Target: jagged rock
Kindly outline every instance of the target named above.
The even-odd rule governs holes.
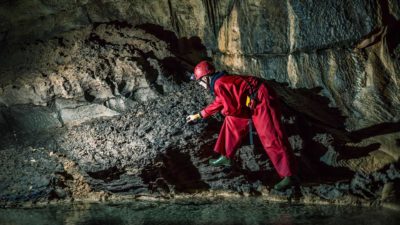
[[[106,107],[102,105],[96,104],[90,104],[86,102],[80,102],[75,100],[67,99],[57,99],[53,102],[59,114],[60,119],[63,124],[70,125],[78,125],[86,121],[92,120],[96,118],[111,117],[115,116],[120,115],[119,113]]]
[[[8,127],[7,123],[8,124],[2,113],[0,113],[0,134],[4,134],[8,132]],[[2,109],[1,111],[3,111]]]
[[[57,111],[60,111],[64,109],[73,109],[78,107],[87,105],[88,103],[85,101],[79,101],[71,99],[66,99],[59,98],[55,99],[53,104]]]
[[[395,210],[399,210],[400,208],[400,203],[399,186],[399,182],[397,181],[393,182],[389,182],[385,184],[382,190],[381,201],[383,202],[383,206],[387,208],[390,208]]]
[[[31,147],[25,148],[21,146],[16,146],[16,148],[2,149],[0,152],[1,159],[6,163],[2,163],[0,177],[4,186],[2,185],[0,198],[0,202],[5,202],[9,201],[13,202],[18,201],[25,201],[43,199],[47,199],[52,189],[51,182],[56,173],[60,171],[58,167],[59,163],[53,158],[43,149],[36,149]]]
[[[36,106],[22,105],[10,107],[9,115],[6,116],[11,120],[10,124],[12,124],[11,129],[21,132],[26,133],[38,132],[38,131],[55,128],[61,127],[62,125],[58,118],[57,114],[47,107]]]
[[[73,125],[77,125],[95,118],[110,117],[116,116],[120,114],[119,113],[115,111],[111,110],[106,107],[102,105],[95,104],[91,104],[89,105],[79,106],[75,108],[64,108],[60,110],[60,118],[64,124]]]

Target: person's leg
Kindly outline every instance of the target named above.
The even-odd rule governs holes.
[[[254,125],[265,150],[280,177],[290,177],[296,174],[294,156],[287,138],[284,133],[283,128],[280,122],[280,112],[276,97],[272,93],[270,94],[265,86],[261,86],[258,92],[258,96],[259,101],[253,113],[253,117]]]
[[[228,158],[232,157],[235,151],[240,145],[243,138],[248,132],[249,128],[248,127],[249,119],[245,118],[241,118],[229,116],[226,116],[224,122],[222,126],[215,146],[214,151]]]

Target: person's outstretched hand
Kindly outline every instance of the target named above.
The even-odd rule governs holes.
[[[200,119],[201,119],[201,115],[198,113],[196,114],[195,114],[187,116],[186,121],[188,123],[194,122]]]

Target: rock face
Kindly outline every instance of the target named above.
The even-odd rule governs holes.
[[[253,147],[245,144],[237,153],[236,167],[231,171],[207,166],[221,121],[219,117],[191,126],[185,124],[184,117],[206,105],[212,99],[192,84],[187,82],[194,65],[201,59],[211,58],[219,68],[235,73],[251,74],[268,80],[281,98],[284,115],[283,119],[293,148],[300,162],[300,175],[305,183],[300,191],[307,200],[317,196],[321,199],[350,201],[354,198],[372,200],[397,199],[386,190],[396,190],[399,179],[400,135],[400,100],[399,96],[400,68],[400,4],[395,0],[334,1],[268,0],[237,1],[233,0],[150,1],[106,0],[51,1],[47,0],[22,1],[0,1],[0,135],[1,173],[0,200],[7,202],[34,199],[100,199],[122,194],[170,196],[174,194],[221,190],[249,194],[262,194],[278,179],[260,145]],[[307,186],[307,182],[319,184]]]

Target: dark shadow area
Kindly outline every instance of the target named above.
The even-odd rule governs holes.
[[[133,25],[132,25],[126,21],[122,21],[114,20],[115,21],[105,22],[94,22],[93,25],[94,29],[103,24],[110,25],[115,27],[119,29],[124,28],[133,28]]]
[[[169,148],[171,149],[167,149],[165,154],[161,154],[157,163],[144,170],[141,175],[140,175],[144,182],[149,185],[149,189],[153,191],[159,191],[161,190],[167,193],[172,192],[171,188],[178,192],[193,193],[191,192],[205,191],[209,189],[209,185],[203,181],[197,167],[194,166],[192,162],[189,154],[185,154],[178,149],[173,149]]]
[[[105,40],[101,38],[96,34],[95,33],[91,33],[88,39],[85,40],[86,44],[93,43],[94,43],[103,47],[110,44],[112,43],[109,43]]]
[[[15,138],[13,135],[12,126],[12,124],[10,124],[10,119],[12,119],[8,117],[10,109],[0,104],[0,149],[2,149],[11,144],[12,144]]]
[[[385,43],[389,53],[391,57],[396,57],[394,58],[400,59],[400,52],[395,52],[400,43],[400,20],[397,20],[390,12],[389,4],[388,0],[379,0],[380,8],[380,12],[382,19],[382,24],[378,27],[365,36],[363,40],[356,46],[359,49],[364,49],[378,43],[383,41]]]
[[[321,161],[321,157],[327,152],[330,147],[336,150],[341,149],[342,145],[350,140],[348,133],[345,129],[345,123],[346,117],[344,117],[338,108],[329,107],[330,99],[319,94],[323,88],[319,87],[308,89],[305,88],[293,89],[284,83],[279,83],[273,80],[263,80],[276,92],[280,99],[281,103],[281,110],[284,118],[292,118],[295,120],[291,123],[283,123],[288,137],[293,136],[298,136],[301,140],[301,149],[294,151],[299,155],[297,158],[299,175],[302,180],[310,182],[329,182],[351,178],[355,173],[345,168],[335,167],[330,166]]]
[[[338,156],[337,161],[355,160],[359,159],[358,163],[362,164],[363,158],[367,157],[367,161],[369,156],[370,157],[372,153],[379,150],[382,144],[378,143],[373,143],[366,146],[339,146],[341,147],[337,149]],[[379,169],[380,171],[384,171],[386,169]],[[377,160],[376,158],[375,161]]]
[[[178,39],[176,35],[173,31],[165,30],[162,26],[154,24],[149,23],[145,23],[140,25],[135,26],[135,27],[143,30],[155,36],[169,44],[171,49],[178,49]]]
[[[199,138],[201,140],[206,140],[215,139],[215,141],[211,142],[203,143],[203,144],[198,152],[196,152],[196,156],[203,159],[209,158],[213,158],[218,157],[218,154],[213,151],[216,139],[213,137],[218,134],[223,122],[224,117],[220,114],[215,114],[217,115],[212,116],[209,118],[200,120],[199,123],[204,123],[207,125]]]
[[[190,69],[187,69],[188,66],[176,57],[167,57],[163,59],[162,58],[161,62],[163,66],[163,70],[166,72],[165,74],[167,78],[171,78],[174,83],[181,84],[182,82],[186,82],[190,81],[190,73]]]
[[[388,123],[390,122],[386,122],[384,123],[378,124],[352,132],[350,134],[352,138],[355,142],[358,142],[364,139],[369,138],[375,136],[393,133],[398,132],[400,132],[400,122]]]
[[[164,65],[167,72],[172,75],[178,74],[178,76],[182,75],[182,72],[193,71],[194,66],[201,60],[211,60],[207,55],[206,47],[203,45],[202,40],[198,37],[182,38],[178,38],[174,32],[164,29],[162,26],[154,24],[147,23],[139,25],[135,27],[145,31],[166,42],[169,46],[169,50],[174,53],[174,57],[164,59]],[[178,71],[183,68],[186,71]],[[179,67],[175,66],[179,65]]]
[[[102,180],[107,183],[120,179],[120,177],[121,175],[126,173],[127,172],[123,169],[118,168],[115,166],[114,166],[107,169],[99,171],[93,172],[89,172],[88,170],[87,174],[91,177],[95,179],[99,179]]]
[[[135,50],[140,52],[143,57],[135,57],[135,59],[134,60],[140,64],[145,71],[147,71],[146,75],[146,79],[149,84],[149,86],[161,94],[164,94],[164,90],[162,86],[162,85],[157,84],[158,71],[150,65],[149,61],[147,60],[146,59],[150,57],[152,58],[156,58],[155,57],[151,51],[150,55],[143,52],[137,49],[135,49]]]
[[[361,147],[355,147],[346,146],[347,143],[359,142],[365,139],[375,136],[399,132],[400,130],[400,122],[386,122],[352,132],[348,132],[345,128],[345,121],[346,119],[338,108],[333,108],[329,106],[330,100],[318,93],[323,89],[319,87],[310,89],[293,89],[284,84],[281,84],[274,81],[266,81],[279,95],[282,102],[282,112],[285,118],[295,116],[296,120],[294,124],[285,124],[288,135],[299,135],[303,141],[303,147],[300,152],[299,165],[299,173],[302,179],[311,182],[333,182],[342,180],[346,180],[354,176],[354,172],[342,167],[333,166],[327,165],[321,161],[321,157],[331,148],[338,154],[337,160],[354,159],[361,158],[369,155],[373,151],[377,150],[382,146],[378,143],[374,143]]]
[[[209,189],[209,185],[202,181],[198,168],[194,166],[190,158],[189,154],[182,153],[180,149],[168,149],[166,153],[162,155],[162,159],[164,166],[160,171],[163,178],[170,184],[175,186],[176,191],[181,192],[189,192],[196,191],[205,190]]]
[[[396,48],[400,43],[400,21],[395,18],[390,12],[389,5],[389,1],[387,0],[382,0],[381,2],[380,0],[381,7],[382,19],[382,23],[387,26],[387,31],[386,36],[387,46],[390,54],[393,56],[394,51]],[[400,55],[398,55],[397,58],[400,58]]]
[[[236,158],[234,164],[234,169],[244,175],[249,182],[255,182],[260,181],[264,186],[271,187],[280,179],[273,166],[268,156],[265,151],[263,146],[258,136],[259,135],[254,134],[253,141],[253,145],[250,144],[250,140],[249,135],[245,136],[242,145],[243,147],[236,152]]]
[[[336,129],[340,130],[345,128],[344,124],[346,117],[344,117],[338,108],[329,107],[330,100],[328,98],[321,95],[322,87],[316,87],[309,89],[303,88],[293,89],[289,87],[287,83],[279,83],[274,80],[263,80],[267,83],[276,91],[281,100],[282,104],[286,105],[296,112],[295,114],[301,113],[305,117],[313,123],[318,124],[327,128]]]
[[[95,95],[94,97],[91,93],[90,95],[90,90],[86,90],[84,93],[84,99],[89,102],[93,102],[95,99]]]

